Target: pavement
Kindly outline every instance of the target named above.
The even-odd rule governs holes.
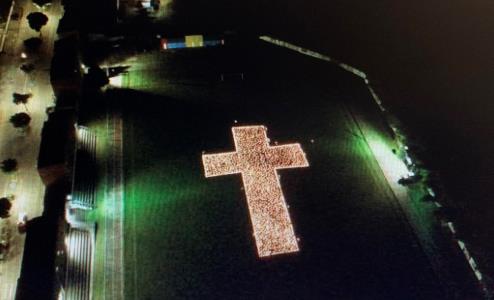
[[[108,115],[108,141],[110,141],[110,157],[107,162],[107,180],[105,198],[105,204],[106,209],[104,218],[105,226],[104,234],[105,244],[104,281],[104,291],[103,299],[124,299],[124,236],[123,211],[124,196],[123,193],[123,145],[122,141],[123,133],[123,120],[120,112],[115,112]]]
[[[14,299],[17,281],[19,276],[25,239],[25,235],[19,233],[16,226],[18,215],[24,211],[30,219],[40,216],[43,211],[44,187],[37,170],[37,160],[43,123],[47,118],[46,107],[53,105],[54,98],[49,76],[49,72],[54,42],[56,38],[56,31],[62,10],[59,0],[54,1],[52,5],[42,11],[48,16],[50,22],[41,29],[41,36],[43,43],[39,50],[25,59],[20,58],[23,51],[23,40],[40,35],[29,27],[26,17],[30,12],[39,11],[30,1],[22,0],[16,2],[14,11],[22,12],[22,18],[11,21],[6,38],[4,53],[0,54],[0,160],[8,158],[15,158],[18,162],[18,170],[13,174],[0,174],[0,197],[11,194],[15,196],[10,218],[0,221],[0,226],[10,233],[9,251],[5,260],[0,262],[0,299]],[[14,128],[9,121],[10,116],[18,112],[27,112],[31,117],[30,127],[24,132]],[[33,93],[26,106],[13,104],[12,97],[13,92],[22,93]],[[19,69],[20,65],[27,62],[35,64],[35,70],[28,74]]]

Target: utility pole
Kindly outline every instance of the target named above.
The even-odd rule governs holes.
[[[6,24],[2,38],[0,45],[0,53],[3,53],[4,51],[4,47],[7,34],[13,11],[15,4],[15,0],[12,0],[12,1]]]

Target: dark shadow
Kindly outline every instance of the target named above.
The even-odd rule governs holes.
[[[24,45],[27,51],[32,53],[38,50],[42,44],[42,39],[41,39],[37,37],[32,37],[34,38],[30,38],[23,41]]]
[[[18,281],[16,300],[51,299],[56,299],[58,295],[58,290],[60,286],[56,268],[57,251],[63,229],[63,223],[60,221],[63,216],[65,196],[69,191],[70,184],[62,181],[52,185],[47,188],[44,200],[44,211],[42,216],[32,219],[27,222],[25,244],[20,277]]]

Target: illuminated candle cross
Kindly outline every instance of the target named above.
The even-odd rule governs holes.
[[[299,249],[282,191],[277,171],[279,169],[305,167],[310,166],[299,143],[276,146],[270,146],[266,133],[266,126],[243,126],[241,127],[232,127],[232,130],[236,151],[216,154],[203,154],[202,158],[206,177],[209,177],[241,173],[259,257],[264,257],[282,253],[297,252]]]

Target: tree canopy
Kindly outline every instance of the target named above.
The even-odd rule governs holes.
[[[41,28],[48,23],[48,17],[44,14],[40,12],[31,12],[27,17],[29,25],[32,29],[38,32],[40,32]]]
[[[19,113],[17,113],[12,116],[11,115],[10,121],[16,129],[17,128],[24,128],[28,126],[31,120],[31,118],[27,113],[21,112]]]
[[[10,216],[10,214],[9,213],[12,206],[12,205],[9,199],[4,197],[2,198],[0,198],[0,218],[6,218]]]
[[[13,93],[13,103],[17,105],[22,104],[27,104],[28,100],[32,97],[32,94],[29,93],[27,94]]]
[[[10,159],[6,159],[1,162],[1,166],[0,167],[2,170],[3,171],[8,173],[9,172],[15,171],[17,168],[17,164],[18,166],[17,160],[12,158],[8,158]]]

